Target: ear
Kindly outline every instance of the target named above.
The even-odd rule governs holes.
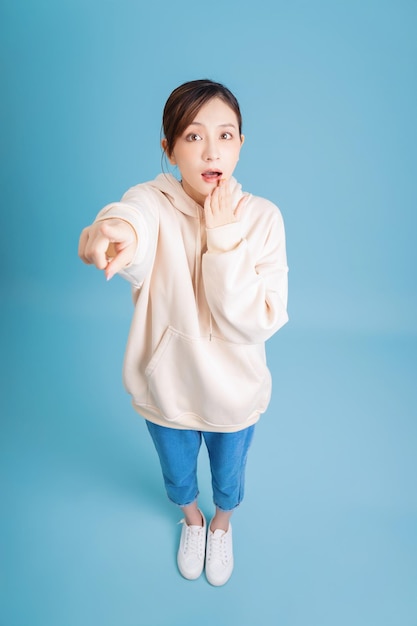
[[[239,153],[240,155],[240,149],[241,149],[243,145],[245,140],[245,136],[242,134],[241,133],[240,138],[241,144],[239,149]],[[238,159],[239,161],[239,156],[238,157],[237,161]]]
[[[161,144],[162,148],[166,155],[171,165],[176,165],[176,163],[175,159],[173,155],[169,155],[167,151],[168,145],[166,137],[161,140]]]

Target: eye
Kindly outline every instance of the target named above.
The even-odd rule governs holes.
[[[191,133],[186,136],[186,140],[190,142],[199,141],[201,140],[201,136],[195,133]]]
[[[229,132],[225,132],[221,134],[220,138],[223,139],[228,140],[232,139],[232,134]]]

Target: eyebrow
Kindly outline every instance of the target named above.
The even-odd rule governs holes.
[[[221,128],[231,127],[236,129],[236,125],[232,123],[222,123],[224,124],[219,124],[218,127]],[[194,126],[192,125],[199,126],[203,126],[205,125],[199,122],[192,122],[188,125],[190,126]]]

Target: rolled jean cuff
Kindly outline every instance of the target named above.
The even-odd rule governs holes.
[[[240,500],[238,504],[235,506],[231,508],[224,508],[216,503],[216,501],[214,501],[214,504],[216,508],[223,512],[231,512],[235,511],[239,507],[243,500]]]
[[[199,491],[196,496],[196,497],[192,499],[188,502],[185,504],[181,504],[172,498],[167,489],[167,494],[168,498],[172,503],[181,508],[183,508],[192,505],[192,504],[197,502],[199,494]]]

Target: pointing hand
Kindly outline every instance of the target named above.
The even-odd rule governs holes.
[[[108,219],[96,222],[82,231],[79,242],[78,254],[83,262],[87,264],[93,264],[99,269],[104,270],[108,281],[119,271],[128,265],[133,260],[137,247],[137,236],[132,226],[127,222],[123,220],[115,218]]]

